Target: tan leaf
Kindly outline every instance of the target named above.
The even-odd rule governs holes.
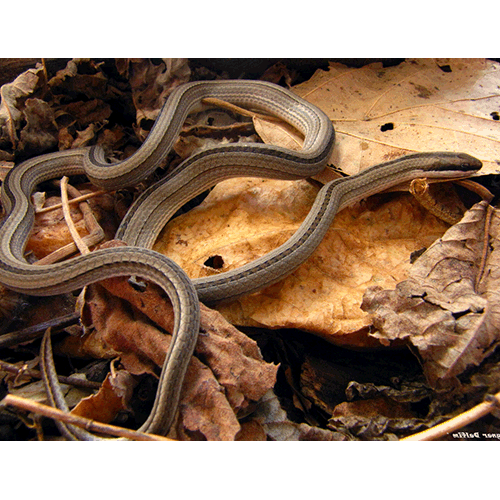
[[[498,84],[500,63],[483,59],[408,59],[397,66],[384,68],[381,63],[373,63],[360,68],[349,68],[339,63],[331,63],[328,71],[318,70],[311,79],[292,88],[297,94],[324,110],[332,120],[336,129],[336,143],[331,160],[337,167],[349,174],[357,173],[367,167],[408,153],[428,151],[460,151],[468,153],[480,159],[484,165],[482,173],[499,173],[497,161],[500,138],[500,123],[494,118],[500,103]]]
[[[374,345],[374,341],[365,337],[371,320],[359,307],[364,292],[369,286],[385,284],[392,286],[405,278],[410,265],[409,256],[412,252],[428,246],[446,230],[447,226],[423,209],[408,195],[395,198],[391,195],[387,204],[382,196],[339,213],[320,246],[308,260],[285,280],[250,296],[243,297],[233,303],[218,304],[217,308],[232,324],[276,328],[297,328],[318,334],[335,343],[351,345]],[[237,179],[224,181],[216,186],[200,206],[170,223],[155,245],[155,249],[170,256],[193,278],[201,277],[236,268],[269,252],[284,242],[296,231],[314,200],[318,189],[305,181],[289,181]],[[215,269],[209,266],[213,257],[219,255],[219,268]]]
[[[378,329],[373,336],[387,343],[395,339],[407,340],[417,347],[424,363],[424,372],[431,385],[441,387],[455,383],[455,378],[470,366],[480,364],[484,358],[490,354],[500,341],[498,287],[499,289],[498,256],[500,218],[497,211],[493,211],[489,233],[486,237],[490,239],[491,251],[486,260],[484,273],[481,273],[483,249],[485,245],[485,226],[487,203],[481,202],[470,210],[459,224],[452,227],[423,254],[410,269],[408,279],[399,284],[395,290],[383,290],[377,287],[366,292],[362,308],[373,315],[374,326]]]
[[[293,150],[301,150],[303,143],[303,136],[294,128],[284,122],[279,122],[275,120],[267,120],[261,117],[254,117],[253,120],[255,130],[263,141],[263,142],[279,146]]]

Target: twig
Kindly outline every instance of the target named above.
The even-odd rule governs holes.
[[[424,431],[401,439],[400,441],[428,441],[438,439],[471,423],[488,414],[494,409],[500,407],[500,392],[495,395],[487,397],[485,401],[477,405],[471,409],[449,420]]]
[[[17,376],[22,376],[23,374],[27,374],[34,378],[41,379],[42,375],[40,371],[28,368],[24,366],[23,367],[19,367],[10,363],[0,360],[0,370],[8,372],[16,375]],[[71,385],[75,387],[90,389],[98,389],[102,386],[100,383],[82,379],[73,376],[65,377],[67,376],[58,375],[59,382],[64,384]]]
[[[60,248],[43,258],[35,262],[36,265],[43,265],[50,264],[57,262],[79,250],[82,254],[90,252],[87,248],[95,245],[104,239],[104,231],[95,218],[90,206],[84,201],[80,201],[79,207],[83,215],[85,224],[89,234],[82,238],[77,232],[69,212],[69,204],[73,201],[78,199],[82,200],[83,197],[79,191],[72,186],[67,184],[67,178],[63,178],[60,184],[61,190],[61,196],[63,203],[59,205],[63,208],[63,213],[67,224],[74,241]],[[68,202],[67,193],[71,194],[74,198]]]
[[[461,179],[453,181],[457,184],[475,193],[483,199],[489,203],[493,200],[494,196],[487,188],[480,184],[470,179]]]
[[[208,104],[217,106],[251,118],[258,118],[271,121],[276,121],[280,122],[283,121],[279,118],[274,116],[251,111],[228,102],[217,98],[203,98],[202,101],[203,104]]]
[[[24,329],[6,333],[0,336],[0,348],[9,348],[25,342],[28,342],[36,339],[42,336],[46,329],[50,327],[55,328],[63,328],[77,323],[80,317],[80,313],[70,313],[70,314],[53,319]]]
[[[110,435],[134,440],[147,441],[175,441],[171,439],[153,434],[148,434],[108,424],[101,423],[68,413],[63,412],[55,408],[21,397],[8,394],[0,403],[12,406],[50,418],[80,427],[92,432]]]
[[[78,196],[69,200],[68,203],[70,205],[82,203],[82,202],[87,200],[107,193],[108,191],[100,190]],[[36,210],[36,214],[40,214],[49,212],[58,209],[62,208],[62,203],[59,203],[46,207],[41,208]]]
[[[62,207],[65,220],[71,235],[78,249],[82,255],[88,254],[90,251],[88,247],[84,242],[82,238],[77,231],[71,216],[68,203],[68,194],[67,190],[68,182],[68,177],[64,176],[61,181],[61,191]]]
[[[48,73],[47,69],[46,60],[45,58],[41,58],[43,74],[44,76],[44,87],[46,87],[48,82]]]

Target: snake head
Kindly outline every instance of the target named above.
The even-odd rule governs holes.
[[[466,153],[459,153],[441,152],[436,154],[435,159],[430,161],[426,170],[429,177],[456,178],[468,177],[482,168],[482,162],[476,158]]]

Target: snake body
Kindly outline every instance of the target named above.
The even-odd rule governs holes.
[[[175,322],[172,342],[163,365],[154,406],[148,419],[139,430],[159,434],[168,432],[176,413],[182,382],[199,333],[199,300],[209,303],[234,298],[272,284],[294,271],[318,246],[338,210],[367,196],[417,177],[450,179],[466,177],[481,167],[479,160],[462,153],[425,153],[412,155],[372,167],[354,176],[330,182],[321,189],[310,212],[294,236],[286,243],[265,256],[236,270],[205,278],[190,280],[176,263],[150,249],[158,233],[175,211],[189,199],[227,177],[248,176],[293,179],[308,177],[321,171],[327,162],[334,143],[334,130],[330,120],[322,111],[289,91],[267,82],[249,81],[193,82],[178,87],[167,100],[146,140],[136,153],[124,161],[113,164],[106,163],[102,149],[95,147],[48,154],[22,162],[8,174],[2,186],[1,196],[5,214],[0,230],[0,282],[13,290],[32,295],[49,295],[69,292],[108,277],[134,275],[150,280],[163,288],[173,303]],[[60,263],[44,266],[30,266],[22,256],[35,218],[30,198],[37,184],[55,177],[85,174],[98,186],[108,189],[117,189],[133,185],[150,175],[162,162],[172,147],[187,115],[198,108],[205,97],[215,97],[239,106],[250,108],[276,116],[298,129],[304,136],[304,147],[298,152],[263,144],[227,144],[197,153],[186,160],[162,180],[145,191],[133,205],[116,234],[129,246],[99,250]],[[76,432],[71,437],[80,438]]]

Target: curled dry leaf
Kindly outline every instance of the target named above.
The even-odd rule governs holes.
[[[215,311],[202,307],[202,318],[201,331],[195,353],[203,360],[193,357],[189,365],[182,392],[179,421],[175,431],[178,438],[187,439],[198,436],[211,440],[233,440],[241,428],[237,418],[239,414],[248,412],[254,402],[260,399],[275,383],[277,366],[264,362],[256,343],[229,324]],[[82,350],[107,357],[120,356],[122,365],[133,374],[156,373],[162,364],[170,342],[170,337],[162,330],[171,331],[173,324],[173,313],[168,301],[159,288],[148,283],[140,293],[124,279],[111,279],[103,282],[107,292],[99,286],[89,287],[86,301],[96,332],[77,344],[78,354],[82,354]],[[67,344],[75,344],[75,339],[68,339]]]
[[[71,413],[104,423],[108,423],[112,421],[118,412],[128,409],[128,403],[132,395],[133,388],[136,384],[130,373],[125,370],[120,370],[112,375],[108,374],[97,393],[80,400],[78,404],[71,410]]]
[[[52,149],[57,143],[57,131],[54,119],[54,114],[49,105],[43,100],[32,98],[25,101],[23,112],[26,122],[26,124],[20,133],[20,140],[18,146],[18,150],[33,150],[41,153]]]
[[[373,316],[373,322],[378,331],[371,335],[385,343],[398,339],[411,342],[417,349],[423,361],[424,372],[431,386],[442,387],[456,383],[455,378],[470,366],[479,365],[485,357],[491,354],[500,341],[499,320],[500,311],[498,258],[500,218],[496,210],[491,209],[485,201],[473,206],[460,223],[452,227],[423,254],[410,269],[408,278],[396,286],[395,290],[371,289],[366,292],[362,307]],[[488,210],[492,210],[491,225],[485,232]],[[491,250],[484,263],[484,249],[489,246]]]
[[[175,58],[171,59],[163,59],[159,64],[155,64],[149,59],[122,59],[117,61],[117,66],[120,73],[129,77],[129,81],[132,89],[132,96],[136,111],[136,133],[141,140],[145,139],[149,132],[149,128],[143,129],[141,125],[141,121],[154,121],[169,94],[179,85],[189,81],[190,71],[187,59]]]
[[[36,89],[43,74],[43,66],[37,63],[37,67],[26,71],[20,75],[11,83],[3,85],[0,89],[0,96],[1,100],[0,107],[0,143],[10,143],[11,148],[16,149],[18,138],[18,130],[24,118],[23,109],[18,101],[30,95]]]

